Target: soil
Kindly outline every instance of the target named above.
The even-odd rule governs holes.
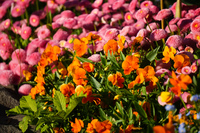
[[[19,100],[21,97],[18,93],[17,89],[13,86],[3,87],[5,86],[0,86],[0,133],[19,133],[23,132],[19,129],[18,125],[19,123],[23,118],[24,117],[23,115],[11,116],[7,116],[5,112],[5,111],[15,107],[19,105]],[[33,127],[29,127],[26,133],[34,133],[34,131]]]

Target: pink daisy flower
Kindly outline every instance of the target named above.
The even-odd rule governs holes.
[[[158,20],[161,20],[166,19],[172,15],[172,11],[169,9],[164,9],[160,10],[156,16],[157,21]]]
[[[22,84],[18,90],[18,93],[21,95],[25,95],[23,96],[29,95],[30,92],[33,87],[29,84],[23,84],[23,86]]]
[[[145,23],[143,20],[138,20],[137,22],[132,25],[133,26],[139,31],[140,29],[144,28],[146,24]]]
[[[147,15],[148,13],[149,15],[150,10],[147,8],[142,8],[138,10],[135,14],[135,18],[138,20],[145,18]]]
[[[185,46],[189,46],[193,48],[194,50],[196,48],[196,44],[197,42],[194,38],[193,36],[195,35],[193,33],[189,33],[189,34],[185,36],[184,41],[183,41]]]
[[[139,30],[136,36],[139,36],[143,37],[143,38],[148,36],[149,32],[147,29],[142,29],[140,30]]]
[[[29,22],[31,26],[36,27],[39,25],[40,20],[39,16],[32,14],[29,19]]]
[[[30,0],[17,0],[17,5],[19,5],[23,7],[28,7]]]
[[[112,5],[112,9],[115,10],[120,9],[125,2],[125,0],[116,0]]]
[[[62,4],[63,4],[68,0],[55,0],[55,2],[61,5]]]
[[[100,62],[101,61],[101,57],[100,54],[94,54],[89,57],[87,58],[90,60],[94,62]]]
[[[132,13],[134,13],[136,9],[138,0],[132,0],[129,5],[128,10]]]
[[[7,8],[11,7],[11,5],[13,2],[13,0],[5,0],[2,4],[1,6],[7,9]]]
[[[158,28],[160,28],[160,25],[158,23],[154,22],[150,23],[148,23],[150,24],[146,26],[146,28],[150,33],[151,29],[152,31]]]
[[[46,27],[41,27],[38,32],[37,35],[38,38],[40,39],[44,39],[50,36],[51,33],[49,29],[45,26]]]
[[[153,14],[157,14],[159,12],[159,8],[157,6],[153,5],[152,4],[149,8],[151,13]]]
[[[179,28],[180,30],[181,28],[181,33],[185,32],[189,29],[191,24],[193,20],[191,19],[185,18],[181,18],[177,23],[177,24]]]
[[[60,28],[62,25],[55,22],[53,22],[52,25],[52,29]]]
[[[8,66],[5,62],[1,62],[3,63],[0,63],[0,70],[9,70],[9,64]]]
[[[12,60],[16,60],[18,62],[24,62],[26,59],[26,53],[24,49],[17,49],[14,51],[13,52],[11,56]]]
[[[181,94],[181,96],[184,102],[187,103],[190,101],[189,98],[190,100],[191,94],[187,92],[183,92],[185,93]]]
[[[7,20],[2,21],[0,25],[0,30],[2,31],[9,28],[10,27],[10,23],[11,23],[10,19],[5,19]]]
[[[140,4],[140,8],[145,8],[143,7],[149,8],[152,4],[153,6],[153,2],[151,1],[144,1]]]
[[[173,24],[172,24],[168,26],[166,26],[165,31],[166,29],[167,33],[171,33],[170,32],[171,29],[171,32],[175,32],[179,30],[178,29],[177,25]],[[170,29],[169,28],[170,26]]]
[[[19,5],[15,5],[15,6],[11,11],[11,15],[14,17],[18,17],[22,15],[23,13],[24,15],[25,9],[26,8]]]
[[[24,77],[23,72],[24,70],[28,70],[29,66],[25,63],[19,63],[21,64],[17,64],[16,68],[13,70],[12,70],[14,74],[15,74],[21,77]]]
[[[167,37],[168,36],[167,32],[163,29],[155,29],[155,31],[154,29],[150,35],[150,40],[153,41],[158,41],[162,39]]]
[[[26,57],[26,61],[29,65],[33,66],[37,64],[39,61],[41,57],[41,54],[38,52],[34,52],[32,53],[28,56]]]
[[[190,67],[188,66],[186,66],[181,69],[181,73],[186,74],[190,74],[192,71]]]
[[[185,18],[194,19],[196,17],[195,10],[189,10],[188,13],[185,14]]]
[[[105,33],[104,38],[107,42],[108,41],[112,39],[116,38],[119,33],[119,31],[115,28],[112,28],[108,29]]]
[[[64,21],[63,26],[69,29],[71,29],[77,24],[77,20],[73,18],[66,18]]]
[[[24,25],[22,25],[21,32],[21,34],[20,34],[23,39],[25,40],[29,38],[31,34],[32,30],[31,27]]]
[[[60,41],[63,40],[67,40],[68,36],[69,36],[68,32],[61,29],[60,29],[54,34],[53,39],[54,40]]]
[[[174,18],[169,21],[169,25],[175,24],[181,19],[179,18]]]
[[[196,19],[191,23],[190,28],[193,33],[196,32],[200,32],[200,19]]]
[[[130,29],[130,26],[125,26],[125,28],[124,26],[122,30],[120,30],[120,35],[124,36],[127,35]]]
[[[197,64],[195,63],[193,63],[190,67],[192,73],[196,73],[198,69]]]
[[[0,76],[1,74],[0,79],[0,84],[4,86],[12,85],[14,77],[14,73],[10,70],[3,70],[1,71],[0,72]]]
[[[194,51],[192,47],[188,46],[186,46],[184,50],[185,51],[193,53]]]
[[[6,13],[7,12],[5,7],[4,6],[0,6],[0,19],[2,19]]]
[[[92,5],[93,8],[97,8],[101,6],[103,2],[103,0],[95,0],[93,4]]]
[[[55,1],[54,3],[54,0],[48,0],[47,3],[48,10],[49,9],[55,9],[59,6],[58,5]]]
[[[134,21],[132,17],[132,14],[130,12],[126,12],[124,17],[125,21],[129,23],[133,23]]]
[[[70,10],[65,10],[61,12],[61,17],[68,18],[74,18],[75,16],[74,12],[73,12]]]
[[[177,35],[173,35],[169,37],[166,42],[166,46],[171,47],[177,48],[183,44],[183,38],[181,36]]]

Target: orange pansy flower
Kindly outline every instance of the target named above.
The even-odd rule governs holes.
[[[116,74],[110,74],[108,77],[108,79],[111,83],[112,81],[112,84],[117,86],[121,88],[123,88],[124,84],[123,86],[123,82],[126,80],[121,76],[123,75],[119,72],[116,72]]]
[[[124,73],[125,75],[129,75],[132,71],[137,69],[139,66],[138,62],[139,64],[139,59],[133,55],[130,55],[126,56],[126,57],[122,64],[122,68],[124,69]]]
[[[88,72],[93,72],[94,70],[94,64],[88,62],[84,62],[83,64],[83,68]]]
[[[80,56],[84,55],[87,51],[88,45],[87,47],[88,41],[86,38],[81,38],[80,40],[78,39],[74,39],[73,43],[74,43],[73,49],[76,51],[76,55],[80,57]]]
[[[108,50],[110,53],[111,55],[113,51],[113,55],[114,54],[118,51],[118,45],[117,41],[116,41],[113,39],[112,39],[110,40],[105,44],[103,48],[106,55],[108,55]]]
[[[57,127],[53,129],[54,133],[65,133],[65,130],[63,128],[59,128]]]
[[[73,84],[71,83],[67,83],[69,84],[63,84],[60,86],[60,90],[62,93],[63,94],[67,97],[69,97],[74,94],[75,94],[75,88]]]
[[[81,85],[85,86],[87,83],[86,77],[87,79],[86,75],[86,71],[82,68],[76,68],[73,75],[72,75],[74,83],[77,85]]]
[[[153,127],[153,131],[156,133],[175,133],[175,128],[172,121],[173,119],[173,115],[172,111],[169,111],[168,118],[168,123],[167,123],[163,126],[155,126]]]
[[[85,93],[87,96],[82,99],[82,103],[84,104],[88,102],[89,100],[89,102],[93,102],[94,97],[93,99],[92,94],[92,87],[88,85],[89,86],[85,86],[85,89],[82,85],[78,85],[75,90],[75,91],[77,94],[78,97],[82,91],[84,95]]]
[[[163,56],[164,56],[162,59],[163,63],[168,63],[170,61],[170,57],[173,61],[174,57],[174,54],[176,54],[176,49],[172,47],[169,48],[168,46],[165,46],[165,48],[163,52]]]
[[[48,43],[46,48],[42,55],[42,58],[44,58],[49,62],[47,63],[52,63],[54,61],[58,60],[58,54],[62,53],[61,52],[60,48],[57,46],[50,46],[52,45]]]
[[[90,124],[89,122],[86,130],[87,133],[97,133],[95,132],[96,126],[97,125],[95,125],[98,120],[99,119],[93,119]]]
[[[119,47],[118,52],[119,54],[121,50],[122,51],[124,47],[125,39],[126,39],[123,35],[122,37],[119,33],[118,37],[118,41],[117,42]]]
[[[23,74],[25,77],[26,81],[27,81],[31,80],[32,76],[31,72],[30,72],[26,70],[25,71],[24,69]]]
[[[177,95],[179,96],[181,93],[181,89],[182,89],[186,90],[188,85],[192,83],[192,80],[190,76],[189,75],[181,74],[181,75],[177,77],[174,71],[172,71],[172,78],[170,78],[170,82],[174,87],[171,88],[171,91]]]
[[[58,68],[58,72],[61,74],[62,78],[66,78],[66,77],[68,73],[67,69],[65,67],[62,63],[63,62],[59,62],[57,68]]]
[[[112,123],[108,120],[106,120],[102,122],[97,121],[95,125],[96,127],[96,131],[99,133],[110,133],[111,127],[112,127]]]
[[[81,66],[80,61],[75,57],[71,64],[67,67],[68,75],[69,77],[70,74],[73,75],[76,68],[82,67]]]
[[[74,133],[77,133],[81,131],[81,130],[84,126],[84,124],[82,120],[80,119],[75,118],[75,123],[74,123],[70,121],[72,129],[70,130]]]
[[[102,38],[98,35],[94,34],[91,32],[90,32],[87,37],[86,37],[88,41],[94,40],[95,41],[100,40]]]
[[[182,68],[186,66],[190,66],[190,59],[187,55],[183,54],[179,54],[175,56],[174,59],[174,68],[177,68],[177,72],[179,72],[180,73]]]

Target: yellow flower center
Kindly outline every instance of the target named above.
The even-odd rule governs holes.
[[[195,24],[194,27],[196,28],[198,25],[199,24]]]
[[[18,8],[15,10],[18,12],[21,10]]]
[[[130,14],[129,16],[128,14],[127,19],[130,20],[131,18]]]
[[[196,38],[198,40],[200,40],[200,36],[198,34]]]

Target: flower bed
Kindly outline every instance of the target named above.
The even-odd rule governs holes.
[[[1,30],[0,39],[0,55],[2,63],[0,63],[0,84],[4,86],[13,85],[19,87],[18,92],[23,96],[20,100],[20,105],[6,112],[9,115],[16,115],[21,114],[26,115],[19,124],[19,128],[24,132],[27,130],[29,125],[35,125],[35,130],[42,132],[77,132],[98,133],[117,132],[121,133],[142,132],[153,132],[158,133],[163,132],[198,132],[200,127],[199,97],[200,77],[199,62],[200,64],[200,9],[196,6],[190,6],[180,2],[179,0],[167,9],[160,9],[151,1],[142,1],[134,0],[130,1],[120,0],[109,0],[105,2],[102,0],[89,1],[85,0],[81,1],[75,0],[37,0],[33,1],[27,0],[5,0],[0,7]]]

